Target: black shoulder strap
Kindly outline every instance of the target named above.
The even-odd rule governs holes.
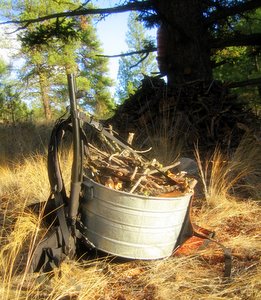
[[[59,119],[56,123],[52,131],[51,136],[49,143],[48,150],[48,175],[51,188],[52,192],[61,192],[65,193],[63,180],[60,167],[58,153],[61,142],[65,132],[69,129],[69,126],[71,122],[71,118],[70,117],[66,119]]]
[[[68,226],[68,219],[67,217],[68,211],[67,207],[68,201],[61,171],[58,154],[60,145],[65,132],[72,132],[71,117],[65,119],[59,119],[54,127],[52,132],[48,150],[48,174],[51,187],[51,192],[54,196],[55,207],[57,211],[56,213],[57,215],[61,232],[63,244],[62,243],[63,249],[65,254],[71,256],[75,251],[75,243],[74,239],[77,238],[72,236],[73,233],[70,230]],[[87,139],[85,133],[80,126],[80,135],[81,143],[85,146],[87,146]]]
[[[66,119],[59,119],[56,123],[52,131],[48,149],[48,175],[51,188],[51,194],[47,202],[49,209],[46,213],[47,218],[52,211],[52,216],[49,222],[55,225],[41,242],[37,246],[34,251],[31,266],[31,271],[50,271],[54,266],[58,266],[66,256],[72,257],[75,254],[76,248],[75,238],[69,228],[67,219],[68,201],[65,188],[59,161],[59,149],[64,135],[67,131],[71,132],[71,119],[70,117]],[[85,145],[87,141],[84,132],[81,132],[81,139]]]

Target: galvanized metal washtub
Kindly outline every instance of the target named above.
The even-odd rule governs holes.
[[[138,259],[158,259],[167,257],[171,255],[175,246],[181,230],[188,209],[192,194],[188,194],[173,198],[149,197],[137,195],[111,189],[95,182],[89,178],[85,178],[83,192],[83,200],[81,204],[81,209],[82,221],[85,226],[84,234],[94,245],[96,249],[101,250],[110,254],[125,258]]]

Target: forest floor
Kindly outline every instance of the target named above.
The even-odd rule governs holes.
[[[32,250],[45,229],[40,226],[40,219],[27,210],[27,205],[35,202],[48,200],[50,190],[46,166],[47,144],[51,129],[50,125],[40,124],[25,124],[17,127],[1,125],[0,132],[1,147],[0,152],[0,222],[1,226],[0,253],[0,298],[4,300],[39,299],[57,300],[82,299],[116,300],[191,299],[261,299],[261,215],[260,174],[261,166],[260,143],[246,135],[237,148],[228,158],[219,150],[215,150],[209,158],[195,150],[193,159],[198,162],[198,185],[196,189],[192,209],[192,222],[215,233],[215,239],[232,250],[232,273],[230,278],[224,278],[224,256],[222,250],[215,243],[211,243],[203,250],[196,249],[160,260],[142,261],[137,260],[120,262],[109,256],[85,261],[66,260],[50,274],[29,273],[29,264]],[[72,155],[69,150],[63,159],[63,175],[68,188],[70,180],[70,172]],[[166,151],[163,148],[156,158],[160,161]],[[160,144],[167,147],[164,137]]]

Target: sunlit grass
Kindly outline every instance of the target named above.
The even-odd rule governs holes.
[[[60,268],[49,274],[33,274],[29,272],[33,250],[39,241],[41,236],[43,235],[42,228],[39,227],[40,223],[40,219],[36,218],[32,213],[22,213],[14,222],[14,227],[11,233],[5,239],[5,244],[1,246],[0,257],[1,276],[2,278],[0,293],[0,298],[4,300],[19,299],[65,299],[62,297],[73,297],[77,296],[77,299],[92,299],[106,283],[105,275],[98,270],[98,264],[86,263],[81,265],[73,261],[67,261],[63,262]]]
[[[63,299],[63,297],[77,297],[77,299],[95,299],[99,294],[105,287],[108,281],[106,274],[102,272],[99,268],[99,262],[94,263],[92,262],[80,264],[72,261],[62,263],[60,270],[56,269],[50,285],[50,293],[46,299]]]
[[[49,182],[48,180],[46,159],[45,156],[37,155],[32,155],[21,163],[15,161],[12,166],[1,167],[1,178],[2,176],[1,190],[2,196],[7,195],[12,199],[27,204],[35,202],[44,201],[47,199],[50,192]]]
[[[0,261],[2,282],[3,286],[1,290],[1,299],[20,299],[22,291],[22,287],[28,273],[30,258],[32,250],[35,244],[35,240],[39,229],[39,222],[33,215],[29,214],[23,214],[19,215],[19,212],[15,221],[14,219],[14,227],[12,232],[1,238],[5,240],[4,245],[1,242]],[[13,285],[17,286],[13,290]]]
[[[212,242],[205,250],[196,251],[186,256],[177,256],[155,261],[142,261],[118,262],[107,258],[87,261],[80,261],[65,260],[60,267],[49,274],[28,273],[34,247],[41,239],[46,230],[41,223],[41,213],[39,217],[28,210],[28,204],[47,200],[50,192],[47,170],[46,154],[42,155],[30,153],[20,161],[14,160],[1,165],[0,176],[0,277],[0,299],[7,300],[42,299],[54,300],[77,299],[97,299],[101,300],[120,299],[134,300],[149,299],[257,299],[261,299],[261,265],[260,261],[261,247],[260,233],[261,223],[260,192],[260,159],[258,145],[251,143],[248,136],[236,151],[228,157],[218,150],[207,159],[202,153],[196,152],[202,181],[205,187],[205,197],[200,200],[200,205],[192,208],[192,222],[216,232],[216,238],[227,247],[231,248],[233,256],[232,275],[231,280],[224,280],[223,273],[224,268],[223,254],[219,247]],[[62,155],[62,168],[67,190],[69,192],[71,160],[72,154],[69,150]]]
[[[1,174],[0,195],[1,201],[0,212],[1,232],[0,243],[1,247],[0,254],[0,272],[2,280],[0,284],[0,298],[4,300],[19,299],[63,299],[63,297],[73,297],[77,296],[77,299],[93,299],[93,296],[98,293],[101,286],[105,284],[105,279],[104,274],[98,271],[96,265],[85,263],[80,265],[73,261],[67,261],[63,263],[60,269],[55,270],[52,274],[40,277],[36,274],[30,274],[30,264],[32,257],[33,251],[43,236],[46,231],[41,222],[42,218],[41,211],[38,217],[28,209],[28,205],[38,202],[43,202],[47,200],[49,196],[50,190],[47,172],[46,157],[39,155],[32,155],[21,163],[10,167],[2,167]],[[67,152],[67,154],[62,156],[61,162],[68,187],[69,185],[71,156],[71,152]]]
[[[220,268],[220,264],[209,266],[206,267],[208,261],[202,261],[194,257],[179,258],[168,261],[157,262],[153,271],[148,274],[150,284],[153,284],[157,286],[157,295],[162,299],[170,299],[170,296],[179,299],[259,299],[257,295],[260,295],[260,283],[256,280],[260,279],[260,268],[251,273],[248,269],[245,272],[229,281],[223,280],[216,271]],[[245,283],[249,281],[249,286]]]
[[[244,191],[249,196],[251,191],[252,196],[257,199],[260,197],[260,189],[261,185],[260,181],[261,175],[261,152],[260,145],[254,140],[252,140],[247,136],[243,138],[241,143],[236,150],[229,156],[223,154],[218,147],[211,156],[202,158],[197,147],[195,150],[195,157],[198,164],[199,173],[203,186],[206,200],[208,204],[215,203],[215,205],[228,200],[234,195],[243,197],[245,196]]]

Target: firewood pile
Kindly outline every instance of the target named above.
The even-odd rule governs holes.
[[[151,146],[148,136],[152,137],[161,135],[160,128],[168,132],[167,140],[171,143],[178,139],[183,139],[185,148],[193,149],[196,142],[208,149],[215,148],[218,143],[221,148],[228,149],[235,148],[238,144],[246,130],[250,130],[257,121],[257,118],[250,111],[246,109],[244,104],[237,101],[237,96],[230,93],[226,87],[218,82],[214,81],[207,84],[200,81],[195,82],[169,90],[164,81],[158,78],[145,77],[139,90],[116,109],[114,116],[106,122],[112,125],[121,135],[126,137],[129,131],[135,132],[136,136],[137,145],[143,147],[147,147]]]
[[[183,195],[187,193],[192,193],[197,181],[193,178],[188,177],[186,172],[174,172],[175,167],[179,165],[179,161],[167,166],[163,166],[160,162],[155,159],[150,160],[145,157],[144,151],[138,151],[129,146],[134,134],[129,134],[128,145],[122,147],[117,144],[110,141],[100,133],[98,142],[88,143],[88,154],[84,166],[84,172],[86,176],[94,181],[112,189],[145,196],[172,197]]]

